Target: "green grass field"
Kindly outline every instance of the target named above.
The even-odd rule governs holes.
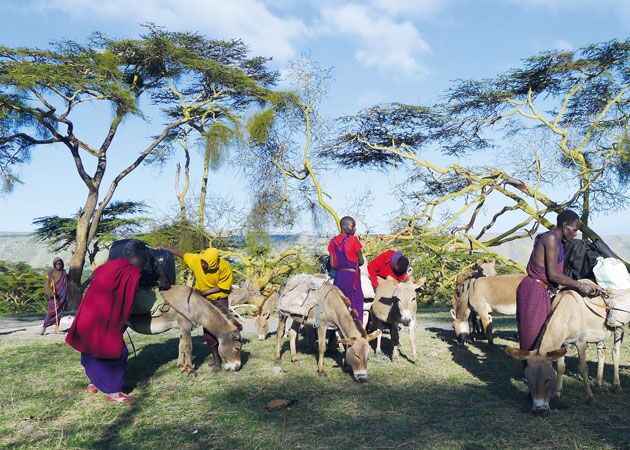
[[[107,403],[102,395],[85,393],[87,383],[77,352],[55,338],[26,340],[2,336],[0,343],[0,399],[0,447],[7,448],[338,448],[450,448],[458,449],[553,448],[630,448],[630,353],[627,342],[623,346],[621,381],[625,392],[617,395],[611,393],[612,361],[608,354],[604,390],[596,392],[596,405],[586,406],[575,350],[570,350],[564,400],[571,408],[565,411],[552,411],[546,418],[531,417],[520,363],[503,353],[504,346],[515,340],[514,320],[497,318],[494,325],[498,338],[493,349],[482,343],[461,347],[454,344],[452,331],[441,330],[437,325],[448,324],[448,311],[444,307],[421,309],[419,316],[430,328],[417,334],[420,360],[415,366],[404,358],[395,366],[385,358],[370,359],[368,384],[358,384],[338,366],[341,358],[332,350],[325,360],[328,376],[318,378],[314,354],[302,354],[300,362],[291,364],[287,342],[279,374],[274,373],[274,338],[263,342],[251,339],[244,344],[244,366],[240,372],[211,374],[209,351],[198,335],[194,340],[194,362],[199,368],[197,378],[184,377],[176,368],[178,338],[175,334],[152,337],[133,335],[138,355],[129,357],[127,385],[138,400],[129,405]],[[281,440],[281,413],[264,411],[265,403],[274,398],[296,398],[299,403],[289,411],[286,439]],[[406,330],[402,334],[403,354],[411,354]],[[595,348],[588,352],[592,377],[595,373]]]

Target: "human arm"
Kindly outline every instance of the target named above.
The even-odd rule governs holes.
[[[583,295],[589,296],[596,295],[601,291],[598,286],[580,282],[565,275],[558,270],[558,247],[555,236],[552,234],[547,234],[542,239],[542,246],[544,249],[544,266],[548,281],[558,285],[561,285],[575,289]]]
[[[52,277],[51,276],[51,272],[48,272],[44,288],[45,293],[48,295],[49,295],[52,293],[51,288],[51,281]]]
[[[361,266],[365,263],[364,258],[362,252],[362,250],[358,250],[357,255],[358,265]]]
[[[163,246],[158,246],[157,249],[161,250],[165,250],[169,252],[178,257],[183,258],[184,254],[184,252],[179,251],[175,249],[171,249]]]
[[[206,297],[209,295],[225,291],[219,287],[214,287],[203,291],[197,290],[198,293],[202,296]],[[229,293],[229,291],[225,292],[228,293]]]
[[[388,260],[387,257],[387,251],[379,255],[370,262],[369,262],[367,267],[368,269],[368,274],[372,285],[375,289],[379,285],[378,274],[384,265],[386,265]]]

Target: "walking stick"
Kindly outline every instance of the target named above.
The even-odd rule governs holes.
[[[55,334],[58,334],[59,330],[58,307],[57,309],[57,298],[56,287],[54,278],[51,278],[51,286],[53,295],[55,312],[55,320],[56,318],[55,327]]]

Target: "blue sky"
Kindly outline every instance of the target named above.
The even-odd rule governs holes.
[[[153,22],[173,30],[193,30],[218,38],[242,38],[256,54],[274,57],[273,66],[280,70],[305,51],[323,67],[333,67],[334,81],[322,106],[323,113],[330,117],[353,113],[363,107],[376,103],[394,101],[429,104],[437,100],[454,79],[489,77],[519,65],[520,60],[544,50],[577,48],[590,43],[627,38],[630,31],[630,0],[375,0],[367,1],[231,0],[227,1],[195,0],[3,0],[0,4],[0,43],[4,45],[45,47],[50,40],[65,38],[81,40],[97,29],[112,37],[136,37],[142,23]],[[82,206],[86,191],[74,170],[69,154],[63,148],[35,149],[31,164],[21,170],[24,185],[18,185],[13,193],[0,199],[0,231],[29,231],[33,217],[55,214],[69,215]],[[349,208],[357,194],[368,188],[373,197],[363,213],[371,231],[385,231],[397,206],[390,189],[403,177],[400,172],[382,173],[333,170],[322,175],[322,181],[334,207],[342,214]],[[123,181],[115,198],[144,200],[157,211],[168,212],[174,205],[174,164],[162,168],[143,167]],[[115,167],[122,168],[153,133],[155,125],[134,119],[127,121],[113,148],[114,160],[109,175],[113,177]],[[248,201],[245,179],[232,167],[225,167],[211,177],[210,188],[243,204]],[[593,225],[602,234],[625,234],[630,213],[622,212],[594,218]],[[93,111],[85,116],[82,128],[85,138],[97,140],[103,135],[108,112]],[[312,225],[306,218],[293,231],[309,231]],[[462,164],[477,162],[469,157]]]

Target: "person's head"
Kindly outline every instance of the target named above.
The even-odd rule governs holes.
[[[408,269],[409,265],[409,259],[400,252],[396,252],[393,256],[391,260],[390,266],[392,270],[395,274],[399,276],[405,273]]]
[[[573,211],[568,209],[558,214],[557,220],[557,228],[561,230],[563,239],[569,241],[574,239],[581,225],[581,222],[578,215]]]
[[[341,232],[350,235],[354,235],[356,231],[356,223],[354,219],[352,217],[348,216],[344,216],[340,221]]]
[[[60,271],[64,269],[64,263],[62,259],[58,257],[55,257],[53,261],[53,269]]]
[[[201,267],[205,273],[214,272],[219,269],[219,261],[220,261],[218,249],[214,248],[208,248],[201,253]]]

